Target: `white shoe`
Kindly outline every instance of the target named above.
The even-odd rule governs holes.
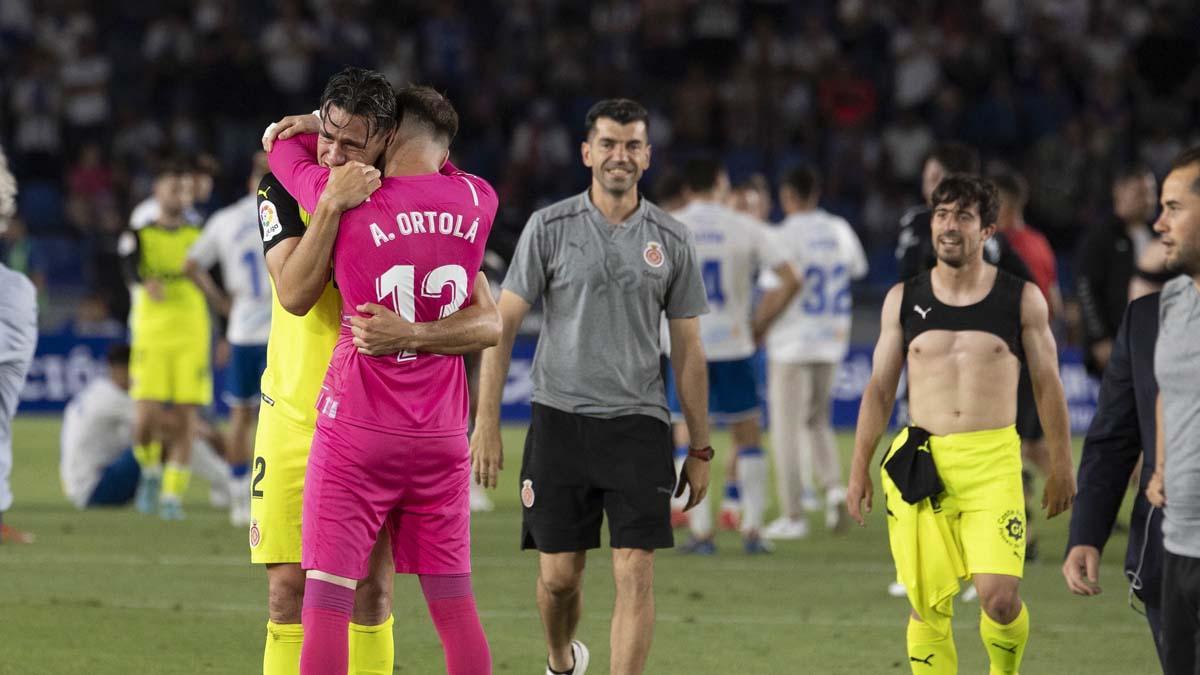
[[[966,602],[975,602],[978,598],[978,592],[974,584],[968,584],[967,588],[961,595],[961,601]]]
[[[907,590],[904,584],[903,584],[898,581],[894,581],[888,585],[887,590],[888,595],[892,597],[901,598],[907,596]]]
[[[801,505],[804,511],[811,513],[815,513],[821,511],[821,504],[815,492],[807,488],[802,494],[801,499]]]
[[[228,485],[229,515],[231,524],[236,527],[249,527],[251,520],[250,491],[250,484],[251,478],[249,474],[240,478],[230,478]]]
[[[801,519],[792,519],[785,516],[781,516],[768,525],[762,532],[762,537],[771,540],[795,540],[807,537],[809,533],[809,526],[807,520]]]
[[[229,490],[227,485],[219,481],[210,482],[209,498],[209,502],[212,507],[218,509],[224,509],[229,508],[231,504]]]
[[[574,664],[568,675],[585,675],[590,659],[589,651],[585,645],[579,640],[572,640],[571,645]],[[547,665],[546,675],[557,675]]]
[[[494,504],[483,488],[472,481],[470,487],[469,508],[471,512],[490,512],[494,510]]]
[[[840,533],[849,528],[849,515],[845,503],[845,490],[841,488],[833,488],[826,493],[825,508],[825,525],[828,530]]]

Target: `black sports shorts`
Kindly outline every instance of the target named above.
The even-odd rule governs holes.
[[[519,487],[523,508],[521,547],[547,553],[575,552],[599,547],[602,516],[607,513],[611,547],[616,548],[660,549],[673,547],[673,534],[670,522],[670,498],[676,481],[670,426],[655,417],[637,414],[608,419],[580,415],[533,403],[530,429],[525,444]]]

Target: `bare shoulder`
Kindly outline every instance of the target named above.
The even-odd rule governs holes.
[[[898,319],[900,308],[903,301],[904,289],[904,283],[900,282],[891,287],[885,297],[883,305],[883,316],[885,319],[890,316]]]
[[[1020,301],[1022,326],[1026,327],[1040,325],[1048,325],[1049,319],[1049,311],[1047,302],[1040,290],[1034,283],[1024,282]]]

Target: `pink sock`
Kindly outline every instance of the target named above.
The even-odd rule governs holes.
[[[355,594],[354,589],[308,577],[305,584],[302,617],[304,636],[300,662],[300,675],[345,675],[348,671],[348,658],[349,644],[348,631]]]
[[[442,643],[446,661],[448,675],[492,675],[490,649],[478,615],[469,574],[457,575],[420,575],[420,582],[432,618]]]

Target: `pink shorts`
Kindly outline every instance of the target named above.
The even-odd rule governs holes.
[[[370,552],[384,526],[390,535],[396,572],[414,574],[465,574],[470,572],[469,447],[465,434],[448,437],[409,437],[380,432],[321,418],[314,436],[304,484],[302,526],[302,567],[357,580],[367,577]]]

